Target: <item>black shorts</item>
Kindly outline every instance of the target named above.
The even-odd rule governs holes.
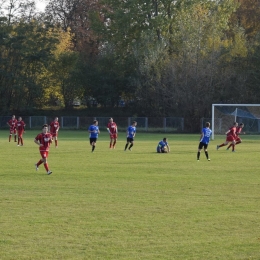
[[[89,138],[90,142],[91,145],[93,142],[96,143],[97,139],[98,138]]]
[[[209,144],[207,144],[200,142],[198,148],[199,149],[203,149],[201,148],[207,149],[208,145]]]
[[[157,147],[157,153],[165,153],[164,147]]]
[[[127,142],[133,142],[135,140],[132,138],[127,137]]]

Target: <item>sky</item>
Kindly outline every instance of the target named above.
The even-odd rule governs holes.
[[[35,0],[36,4],[36,8],[40,11],[44,11],[44,10],[46,6],[48,1],[46,0]]]

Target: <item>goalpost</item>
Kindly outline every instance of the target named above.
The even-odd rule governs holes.
[[[253,124],[254,126],[254,131],[252,130],[254,132],[260,132],[260,104],[212,104],[212,121],[211,125],[212,133],[212,140],[214,140],[215,133],[217,132],[222,133],[225,131],[227,131],[232,124],[237,121],[238,118],[243,121],[242,119],[249,121],[252,126],[248,126],[248,128],[252,128],[253,130]],[[215,108],[219,108],[218,115],[215,114],[217,114],[215,110]],[[226,128],[223,132],[222,128],[224,127]],[[245,107],[242,110],[241,107]],[[223,115],[223,119],[222,117],[221,115]]]

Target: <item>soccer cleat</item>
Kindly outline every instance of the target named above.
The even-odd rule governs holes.
[[[210,159],[207,160],[210,161]]]
[[[131,151],[132,151],[130,147],[128,150]]]
[[[37,172],[39,168],[38,167],[36,163],[35,165],[36,170]]]
[[[52,171],[49,170],[47,173],[48,175],[52,174]]]
[[[232,150],[232,152],[237,152],[234,150]]]
[[[198,162],[201,160],[197,159],[197,163]]]
[[[217,145],[216,150],[220,149],[219,148],[219,145]]]
[[[229,148],[226,148],[226,150],[229,150]]]

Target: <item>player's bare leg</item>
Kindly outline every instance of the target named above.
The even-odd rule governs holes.
[[[232,144],[232,152],[235,152],[235,149],[236,141],[233,141]]]
[[[227,142],[223,143],[221,145],[217,145],[217,150],[221,147],[225,146],[229,143]]]
[[[47,160],[47,158],[42,158],[41,160],[44,165],[44,167],[48,175],[49,175],[53,172],[51,171],[50,171]]]
[[[58,141],[56,136],[55,138],[55,148],[59,147],[58,146]]]
[[[113,149],[115,149],[115,144],[116,146],[117,139],[114,139],[113,145]]]

